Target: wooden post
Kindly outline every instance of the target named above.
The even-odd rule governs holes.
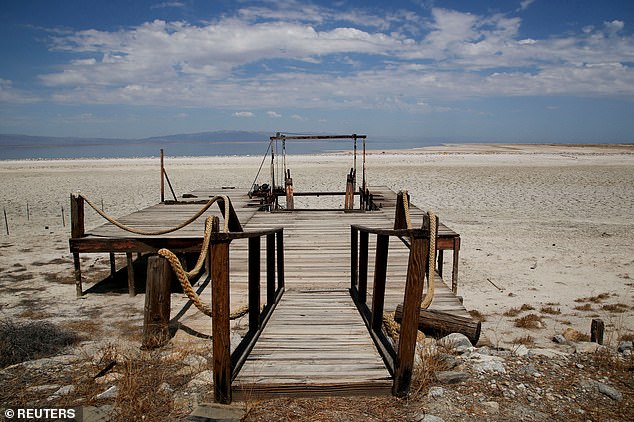
[[[409,196],[406,192],[400,191],[397,195],[396,205],[395,212],[394,229],[407,229],[407,220],[405,212],[405,204],[404,202],[406,198],[409,204]]]
[[[458,285],[458,268],[459,260],[460,240],[460,236],[454,238],[453,245],[453,256],[452,279],[452,290],[454,294],[457,293]]]
[[[232,232],[242,232],[243,230],[241,224],[233,206],[230,199],[228,197],[229,201],[228,207],[229,209],[229,216],[225,215],[225,208],[224,199],[221,199],[217,202],[219,206],[220,210],[222,214],[225,219],[229,219],[228,223],[229,231]]]
[[[70,198],[71,200],[71,238],[80,238],[85,235],[84,218],[84,199],[78,194],[71,194]],[[74,268],[76,287],[76,296],[80,298],[83,294],[81,274],[81,266],[79,253],[75,252],[73,254]]]
[[[429,252],[427,239],[417,238],[412,238],[411,243],[407,273],[401,326],[392,392],[397,396],[403,396],[408,393],[411,382],[418,327],[418,318],[421,303],[427,257]]]
[[[293,210],[294,208],[293,184],[292,181],[290,169],[288,169],[287,172],[285,184],[286,190],[286,208],[289,210]]]
[[[359,267],[358,283],[359,297],[359,302],[365,304],[367,300],[367,287],[368,265],[368,249],[369,233],[362,231],[360,234],[360,244]]]
[[[358,229],[354,227],[351,227],[351,248],[350,246],[351,254],[351,271],[350,288],[354,290],[357,288],[358,282],[358,270],[359,272],[358,261],[359,256],[358,253]]]
[[[601,345],[603,344],[604,328],[604,322],[600,319],[592,319],[591,326],[591,342],[595,342]]]
[[[146,291],[144,313],[143,337],[142,346],[143,349],[153,349],[166,344],[170,337],[169,327],[171,300],[171,294],[170,289],[173,276],[173,272],[168,260],[160,256],[156,255],[148,258]]]
[[[232,400],[231,381],[232,374],[231,365],[230,334],[230,322],[229,317],[230,309],[229,242],[218,242],[211,245],[212,265],[212,289],[213,293],[212,304],[213,360],[214,394],[214,401],[223,404],[230,404]]]
[[[136,294],[135,289],[135,280],[134,267],[133,256],[131,252],[126,252],[127,264],[127,268],[128,284],[129,296],[133,298]]]
[[[160,169],[161,173],[160,192],[160,196],[161,202],[162,204],[165,200],[165,196],[164,175],[164,150],[160,148]]]
[[[249,317],[249,331],[257,331],[260,326],[260,245],[261,241],[260,237],[253,237],[248,239],[248,295]]]
[[[109,253],[110,264],[111,278],[113,278],[114,279],[116,275],[116,267],[115,254],[112,252]]]
[[[6,233],[7,235],[11,234],[9,232],[8,221],[7,217],[6,208],[3,208],[4,215],[5,227],[6,229]]]
[[[281,230],[276,233],[276,241],[277,269],[278,289],[283,289],[285,284],[284,271],[284,257],[283,234]]]
[[[385,289],[386,283],[387,263],[389,243],[389,236],[378,234],[377,239],[374,276],[371,324],[371,330],[380,331],[382,327],[382,323],[384,306]]]
[[[275,294],[276,290],[275,285],[275,256],[276,258],[275,249],[275,233],[266,235],[266,244],[267,286],[267,305],[272,305],[275,301]]]

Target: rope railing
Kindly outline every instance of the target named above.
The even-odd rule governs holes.
[[[230,201],[228,197],[224,195],[213,196],[198,212],[188,219],[180,224],[174,227],[162,230],[154,231],[146,231],[138,229],[125,225],[103,211],[83,194],[79,193],[78,196],[82,198],[88,205],[107,221],[123,230],[136,234],[146,236],[158,236],[174,232],[187,226],[193,222],[206,212],[213,204],[219,201],[223,201],[225,214],[223,232],[229,232]]]

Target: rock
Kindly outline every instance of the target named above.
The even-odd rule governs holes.
[[[165,382],[160,385],[158,390],[162,392],[167,392],[165,393],[171,394],[175,391],[174,390],[168,383]]]
[[[476,363],[473,366],[474,369],[479,372],[494,372],[503,374],[506,373],[503,363],[503,358],[495,356],[487,355],[483,355],[476,353],[471,355],[470,359]]]
[[[118,388],[116,385],[110,387],[106,390],[95,397],[97,399],[105,399],[116,398],[118,394]]]
[[[536,356],[540,356],[548,358],[552,358],[567,357],[568,355],[567,353],[551,349],[531,349],[530,354]]]
[[[246,413],[244,406],[237,404],[226,405],[217,403],[211,403],[209,404],[201,404],[196,407],[187,420],[206,421],[239,422],[243,419]]]
[[[603,383],[597,383],[598,391],[616,401],[621,401],[623,398],[622,394],[617,390],[615,388]]]
[[[58,390],[60,387],[60,385],[54,384],[45,384],[43,385],[33,386],[27,387],[27,391],[32,391],[37,392],[49,390]]]
[[[464,335],[460,333],[453,333],[441,338],[438,342],[438,344],[451,350],[452,349],[460,354],[466,353],[467,351],[474,350],[470,340]]]
[[[623,353],[627,350],[631,351],[634,347],[634,345],[632,341],[624,341],[620,342],[617,349],[619,353]]]
[[[84,421],[102,422],[106,422],[112,420],[111,416],[114,409],[114,405],[105,405],[100,407],[90,406],[82,406],[82,416]]]
[[[73,385],[67,385],[58,389],[57,391],[47,398],[47,401],[51,401],[63,396],[73,393],[75,390],[75,386]]]
[[[188,355],[183,359],[183,363],[188,366],[190,366],[196,368],[201,368],[207,365],[208,363],[207,359],[201,356],[197,355]]]
[[[599,349],[600,345],[596,343],[590,342],[580,342],[575,344],[575,353],[579,354],[588,353],[593,353],[597,351]]]
[[[499,403],[494,401],[489,401],[481,403],[481,405],[488,414],[490,414],[494,415],[499,413]]]
[[[469,378],[469,374],[464,372],[456,371],[440,371],[435,373],[436,378],[440,383],[447,384],[454,384],[461,383],[465,381]]]
[[[427,414],[418,414],[414,419],[420,422],[444,422],[444,419],[441,418],[433,415]]]
[[[190,381],[187,385],[188,388],[209,387],[207,386],[213,385],[213,370],[206,370],[201,372]]]
[[[459,359],[452,355],[444,353],[442,353],[438,355],[437,359],[445,365],[446,369],[452,369],[458,366],[459,364]]]
[[[519,345],[513,350],[513,354],[516,356],[520,357],[527,356],[529,353],[529,349],[524,345]]]
[[[566,340],[571,341],[582,341],[585,337],[587,340],[587,336],[583,334],[578,331],[571,328],[567,328],[563,333],[563,336]]]
[[[529,364],[520,368],[519,367],[519,372],[521,372],[529,375],[533,375],[538,372],[534,365],[533,364]]]
[[[429,397],[434,398],[434,399],[443,397],[444,393],[445,393],[445,389],[441,387],[431,387],[428,394]]]
[[[109,373],[101,377],[96,378],[95,381],[98,384],[111,384],[117,381],[123,377],[123,374],[119,373]]]
[[[562,335],[560,334],[558,334],[553,337],[552,341],[559,344],[565,344],[567,343],[567,339]]]

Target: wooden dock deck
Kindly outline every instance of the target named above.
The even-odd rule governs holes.
[[[234,397],[260,397],[280,395],[355,394],[388,394],[392,388],[393,375],[387,370],[385,357],[379,351],[350,294],[351,272],[351,224],[380,229],[393,229],[397,194],[386,187],[372,187],[371,191],[379,208],[368,212],[302,210],[269,212],[258,211],[257,200],[249,198],[245,189],[197,190],[177,204],[159,204],[120,218],[121,223],[145,230],[153,230],[178,225],[201,208],[199,201],[221,194],[229,196],[245,232],[284,228],[284,269],[285,291],[232,384]],[[154,252],[163,247],[181,251],[198,251],[202,242],[203,222],[207,215],[221,215],[215,206],[189,226],[174,233],[157,236],[145,236],[128,233],[108,223],[70,239],[71,251],[77,253],[107,252],[128,254]],[[430,309],[468,318],[466,310],[455,293],[457,286],[457,262],[460,236],[442,224],[438,232],[439,258],[438,269],[442,271],[442,250],[453,250],[452,282],[448,287],[441,278],[436,281],[435,296]],[[384,305],[385,312],[393,312],[403,299],[408,267],[409,248],[400,238],[390,237]],[[230,255],[231,277],[231,308],[246,303],[249,279],[248,254],[250,243],[236,240]],[[209,319],[191,309],[187,323],[211,335]],[[370,237],[368,271],[371,275],[374,270],[376,240]],[[413,226],[421,227],[423,211],[412,207]],[[372,291],[368,290],[367,305],[373,307]],[[211,301],[211,286],[201,296]],[[261,303],[267,303],[266,291],[260,291]],[[265,267],[267,262],[263,256],[260,263]]]

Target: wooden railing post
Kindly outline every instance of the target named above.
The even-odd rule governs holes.
[[[79,238],[84,237],[85,233],[84,216],[84,198],[78,194],[70,194],[71,206],[71,238]],[[80,298],[83,294],[80,257],[78,252],[74,252],[73,255],[76,290],[76,296]]]
[[[161,256],[156,255],[148,258],[147,273],[147,279],[145,300],[142,349],[151,349],[159,347],[165,344],[170,339],[169,327],[171,300],[171,293],[170,289],[173,276],[173,272],[168,260]]]
[[[286,180],[285,178],[286,198],[286,208],[289,210],[293,210],[294,208],[293,183],[292,182],[291,173],[290,169],[287,169]]]
[[[385,288],[386,284],[387,265],[389,242],[389,236],[379,234],[377,237],[376,254],[374,274],[373,297],[372,304],[371,325],[371,329],[378,331],[382,329],[382,324],[384,305]]]
[[[427,239],[417,238],[411,238],[411,243],[406,280],[402,318],[392,392],[395,396],[402,396],[408,394],[411,382],[418,327],[418,322],[427,258],[429,252]]]
[[[230,322],[229,317],[230,310],[229,259],[229,242],[212,242],[211,248],[212,270],[212,289],[213,293],[212,304],[213,361],[214,391],[214,400],[219,403],[228,404],[232,402],[231,380]]]
[[[277,265],[277,271],[278,289],[283,289],[285,284],[284,273],[284,254],[283,235],[283,231],[276,231]]]
[[[164,203],[165,199],[165,195],[164,176],[165,172],[164,167],[164,150],[160,148],[160,168],[161,174],[160,191],[160,195],[161,203]]]
[[[358,229],[354,227],[351,227],[351,248],[350,246],[351,254],[351,271],[350,288],[353,290],[357,288],[358,280],[358,273],[359,269],[358,264]]]
[[[260,246],[261,240],[259,236],[249,238],[248,243],[248,295],[249,317],[249,330],[253,331],[257,331],[260,325]]]
[[[407,199],[409,205],[409,196],[406,192],[400,191],[397,195],[395,211],[394,229],[407,229],[407,220],[405,210],[405,199]]]
[[[359,301],[360,303],[365,304],[367,300],[367,289],[368,267],[368,253],[369,233],[361,230],[360,235],[360,242],[359,265],[358,283]]]
[[[275,300],[275,293],[276,289],[275,284],[276,279],[275,274],[275,233],[266,235],[266,260],[267,282],[267,305],[272,304]]]

